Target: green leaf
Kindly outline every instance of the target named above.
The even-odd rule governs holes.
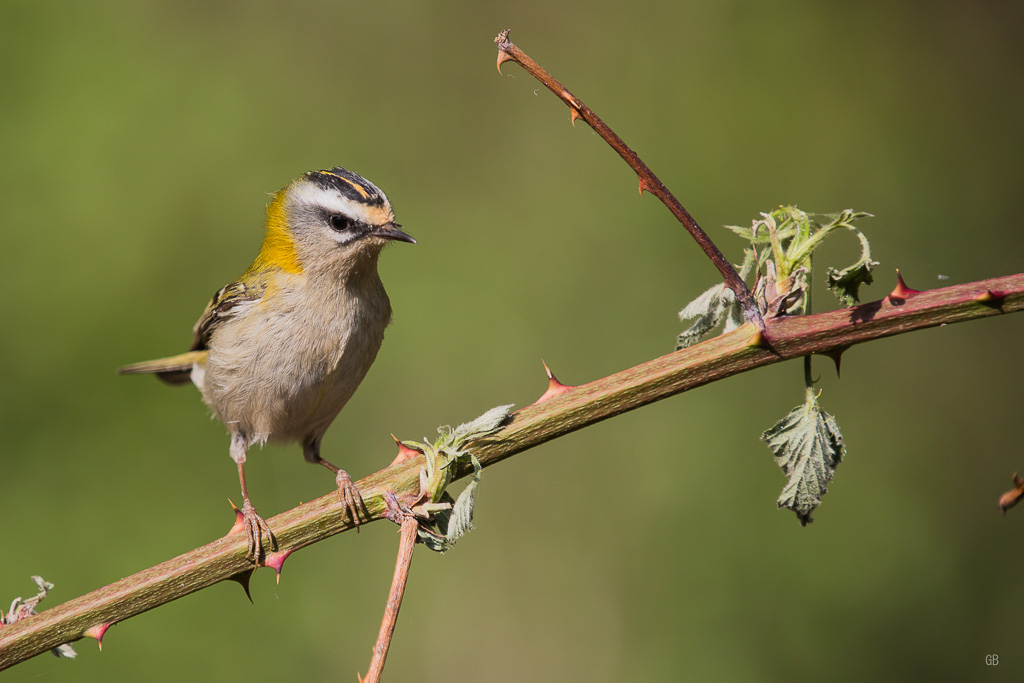
[[[440,553],[444,553],[450,548],[444,536],[425,528],[421,525],[418,529],[418,537],[420,542],[431,551]]]
[[[429,549],[435,552],[443,553],[450,549],[451,545],[448,541],[447,537],[451,515],[451,508],[439,510],[433,513],[430,522],[420,524],[418,531],[419,540]],[[448,493],[444,491],[439,502],[454,505],[454,500]]]
[[[773,452],[777,464],[789,479],[777,501],[778,507],[791,509],[796,513],[802,525],[812,522],[811,514],[820,503],[834,474],[835,469],[845,454],[845,446],[841,432],[833,416],[822,410],[818,404],[816,393],[809,387],[804,403],[791,411],[781,420],[762,434],[762,439]]]
[[[437,502],[454,476],[456,465],[460,460],[465,460],[468,454],[465,448],[470,441],[487,435],[501,428],[508,421],[512,404],[494,407],[472,421],[453,428],[446,425],[438,428],[439,437],[434,443],[426,439],[422,442],[410,441],[403,442],[423,452],[427,461],[427,486],[426,491],[431,501]]]
[[[871,259],[870,246],[866,237],[860,231],[854,230],[861,242],[862,252],[860,260],[851,266],[841,270],[829,266],[827,273],[827,286],[844,306],[853,306],[859,302],[859,287],[863,284],[869,284],[873,283],[872,269],[879,264]]]
[[[442,435],[447,437],[451,443],[457,443],[461,446],[467,441],[487,434],[497,430],[503,426],[509,415],[513,404],[508,404],[495,407],[476,418],[453,429],[449,428],[441,428]],[[449,431],[446,436],[443,431]]]
[[[430,501],[437,503],[449,503],[449,509],[432,512],[433,529],[425,529],[422,524],[419,531],[419,540],[430,549],[439,552],[445,552],[461,537],[473,529],[472,519],[476,488],[480,479],[482,468],[479,462],[467,449],[470,442],[501,429],[509,420],[512,404],[494,407],[473,420],[453,428],[447,425],[438,428],[439,438],[433,442],[426,439],[422,442],[410,441],[401,442],[424,452],[427,461],[425,493]],[[455,475],[458,463],[469,461],[474,467],[473,479],[460,495],[458,500],[453,500],[446,490]]]
[[[481,477],[482,467],[476,457],[470,456],[474,469],[473,478],[460,494],[453,505],[447,526],[446,539],[452,546],[463,536],[474,529],[473,520],[473,514],[475,503],[475,492]]]
[[[754,242],[755,238],[754,235],[754,231],[751,227],[747,227],[730,225],[724,225],[723,227],[735,233],[748,242]]]
[[[696,298],[680,311],[679,316],[681,321],[694,320],[690,327],[685,330],[678,336],[676,350],[688,347],[698,342],[718,326],[727,316],[731,319],[736,316],[730,315],[730,308],[737,308],[735,296],[732,290],[722,284],[718,284],[711,287]]]
[[[809,223],[808,215],[794,206],[781,206],[777,209],[768,213],[761,212],[762,219],[755,219],[750,227],[728,225],[722,226],[735,233],[752,244],[770,244],[769,232],[767,226],[769,221],[773,224],[780,239],[787,240],[793,237],[804,225]]]

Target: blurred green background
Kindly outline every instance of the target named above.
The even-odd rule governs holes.
[[[1022,5],[1008,2],[515,2],[4,2],[0,5],[3,291],[0,603],[33,593],[32,573],[57,583],[46,608],[208,542],[226,531],[238,485],[223,426],[211,420],[196,391],[113,374],[120,364],[183,351],[208,296],[247,267],[259,247],[266,196],[307,170],[344,164],[384,187],[418,246],[388,249],[380,266],[397,315],[372,373],[326,437],[324,453],[358,477],[384,466],[394,454],[389,434],[418,439],[502,403],[528,404],[544,390],[543,357],[566,383],[583,383],[673,350],[677,309],[716,280],[716,272],[653,196],[637,197],[634,175],[600,139],[514,64],[496,73],[493,37],[502,29],[606,119],[649,164],[735,260],[742,245],[719,225],[744,223],[783,202],[816,212],[853,207],[878,216],[864,224],[881,265],[867,300],[885,296],[898,267],[919,290],[1024,270],[1019,214],[1022,161]],[[740,376],[570,435],[486,471],[479,494],[476,531],[445,557],[419,550],[386,674],[394,681],[953,680],[1012,677],[1024,666],[1020,609],[1023,513],[998,518],[995,503],[1024,461],[1019,445],[1022,316],[1008,316],[885,340],[849,351],[840,382],[828,362],[817,363],[823,404],[842,425],[850,451],[811,527],[774,508],[784,480],[758,435],[802,399],[801,367],[791,363]],[[220,585],[113,627],[101,653],[82,640],[76,662],[41,656],[4,674],[4,680],[353,680],[367,665],[393,568],[397,529],[378,523],[307,549],[290,559],[279,586],[269,570],[253,577],[253,606],[235,585]],[[330,476],[304,463],[298,448],[269,447],[249,458],[250,490],[267,517],[331,490]],[[856,240],[840,238],[819,261],[844,265],[855,258]]]

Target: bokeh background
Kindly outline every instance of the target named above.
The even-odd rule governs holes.
[[[120,364],[182,351],[209,295],[245,269],[259,247],[266,195],[307,170],[343,164],[384,187],[419,246],[388,249],[380,266],[397,314],[377,364],[326,437],[325,455],[363,477],[394,455],[389,433],[416,440],[503,403],[529,404],[545,389],[541,358],[567,383],[582,383],[672,351],[681,306],[716,280],[716,272],[656,199],[637,196],[634,176],[602,141],[514,64],[496,73],[493,38],[502,28],[618,130],[735,259],[741,246],[720,224],[744,224],[782,202],[821,212],[851,207],[877,214],[865,227],[881,265],[866,298],[881,298],[893,286],[896,267],[920,290],[1024,269],[1021,223],[1022,6],[1009,2],[419,2],[4,2],[0,5],[0,229],[3,237],[0,423],[0,601],[33,594],[32,573],[57,583],[49,607],[208,542],[228,528],[237,485],[223,427],[210,419],[195,390],[113,373]],[[1017,677],[1024,664],[1024,627],[1019,617],[1024,513],[998,518],[995,501],[1024,462],[1020,446],[1022,317],[1008,316],[886,339],[848,352],[840,382],[828,362],[817,363],[823,403],[844,429],[849,451],[812,526],[774,508],[784,480],[758,435],[802,399],[801,367],[795,362],[730,379],[559,439],[486,471],[479,493],[477,530],[444,557],[419,550],[386,674],[394,681],[975,680]],[[376,524],[307,549],[291,558],[279,586],[269,570],[254,576],[252,606],[234,584],[217,586],[113,627],[102,651],[82,640],[76,662],[41,656],[4,674],[4,680],[350,680],[366,669],[393,567],[397,530]],[[250,490],[267,516],[331,490],[325,471],[304,464],[298,448],[269,448],[250,457]],[[846,265],[857,256],[852,236],[829,246],[819,262]]]

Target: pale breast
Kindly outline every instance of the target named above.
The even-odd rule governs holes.
[[[364,378],[382,343],[384,330],[391,318],[390,305],[378,278],[375,286],[351,287],[307,287],[260,302],[215,330],[209,342],[210,351],[201,388],[205,401],[230,430],[244,432],[251,443],[296,441],[310,434],[322,435]]]

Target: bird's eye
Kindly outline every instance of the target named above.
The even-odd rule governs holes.
[[[330,224],[333,229],[340,232],[349,230],[353,228],[356,222],[350,217],[340,214],[332,214],[329,219]]]

